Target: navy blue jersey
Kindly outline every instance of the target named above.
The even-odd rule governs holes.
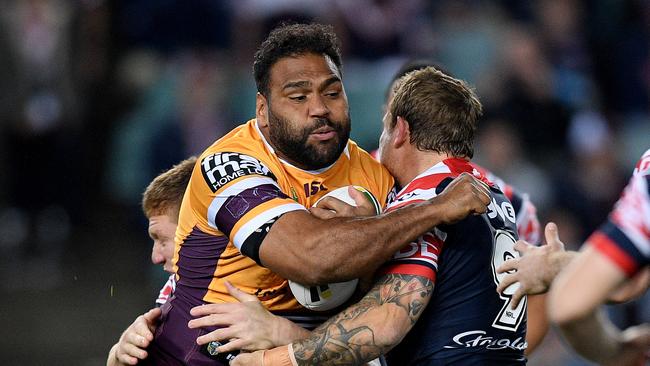
[[[387,355],[388,365],[446,365],[450,364],[473,365],[522,365],[526,363],[524,352],[526,345],[526,298],[522,300],[516,309],[510,309],[510,294],[514,293],[518,285],[513,285],[508,288],[504,297],[496,292],[497,284],[507,274],[497,275],[495,269],[506,260],[519,256],[513,247],[517,237],[515,212],[511,203],[495,185],[491,185],[492,201],[486,214],[469,217],[454,225],[435,228],[397,253],[383,269],[383,273],[409,274],[427,277],[436,283],[429,305],[404,340]],[[405,187],[387,207],[388,210],[431,198],[440,193],[452,178],[463,172],[469,172],[484,179],[467,161],[460,159],[447,159],[424,172]]]

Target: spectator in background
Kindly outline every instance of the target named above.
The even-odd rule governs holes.
[[[153,241],[151,259],[153,263],[162,265],[165,271],[170,273],[169,279],[162,289],[156,301],[156,307],[141,315],[124,331],[119,340],[110,350],[106,366],[134,365],[140,360],[147,357],[146,348],[153,337],[157,322],[161,312],[158,307],[164,304],[171,296],[175,287],[175,276],[172,271],[173,269],[172,258],[174,251],[174,241],[180,206],[197,158],[193,156],[181,162],[157,177],[151,182],[143,194],[142,205],[143,211],[149,222],[149,235]]]
[[[76,7],[69,2],[58,0],[31,0],[27,1],[3,1],[0,5],[0,30],[4,31],[7,48],[2,51],[12,75],[2,81],[3,87],[11,94],[12,102],[2,114],[3,119],[0,123],[0,138],[5,149],[7,190],[6,207],[0,201],[0,218],[3,222],[3,234],[0,238],[0,246],[10,250],[12,261],[1,266],[17,265],[25,276],[20,277],[27,282],[32,277],[37,279],[33,285],[41,288],[61,284],[60,267],[71,228],[71,215],[80,205],[80,174],[73,173],[79,165],[74,156],[78,156],[79,106],[73,79],[71,38]]]

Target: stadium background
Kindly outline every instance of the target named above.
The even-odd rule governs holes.
[[[333,24],[342,40],[344,52],[344,79],[351,107],[354,139],[365,149],[374,149],[380,130],[381,108],[387,83],[402,62],[412,57],[431,58],[475,86],[486,109],[478,138],[477,160],[517,187],[529,193],[543,222],[555,220],[566,243],[574,249],[603,219],[629,177],[635,160],[650,144],[650,2],[646,0],[436,1],[414,0],[191,0],[0,0],[0,304],[0,354],[5,365],[102,365],[109,348],[136,316],[151,306],[165,275],[150,263],[146,222],[139,207],[140,194],[153,176],[190,154],[196,154],[224,132],[253,116],[255,91],[251,70],[253,52],[270,28],[281,20],[313,20]],[[582,365],[551,331],[530,365]],[[648,295],[641,302],[616,308],[610,313],[621,326],[650,320]]]

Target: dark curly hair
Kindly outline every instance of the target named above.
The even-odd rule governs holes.
[[[280,58],[308,54],[324,54],[330,57],[341,73],[341,59],[340,42],[331,25],[313,24],[283,24],[272,30],[265,41],[261,44],[254,57],[253,70],[257,91],[263,95],[268,96],[270,77],[270,69]]]

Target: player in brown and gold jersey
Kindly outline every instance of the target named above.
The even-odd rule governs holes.
[[[385,203],[394,183],[387,170],[349,139],[350,125],[349,110],[342,78],[340,53],[336,37],[330,26],[297,24],[276,28],[262,44],[255,56],[254,72],[258,90],[256,101],[256,118],[237,128],[213,144],[199,157],[181,206],[174,259],[177,282],[175,296],[162,307],[163,314],[146,362],[158,365],[190,364],[194,365],[215,364],[195,339],[216,328],[189,329],[190,309],[201,304],[237,301],[226,291],[226,280],[249,294],[255,294],[270,311],[285,315],[305,314],[288,289],[287,278],[307,285],[343,281],[371,273],[397,250],[433,226],[457,221],[472,213],[484,212],[489,201],[487,187],[468,174],[461,176],[436,198],[379,216],[362,216],[370,210],[361,198],[354,217],[323,220],[311,214],[308,208],[329,190],[348,185],[365,186],[380,202]]]

